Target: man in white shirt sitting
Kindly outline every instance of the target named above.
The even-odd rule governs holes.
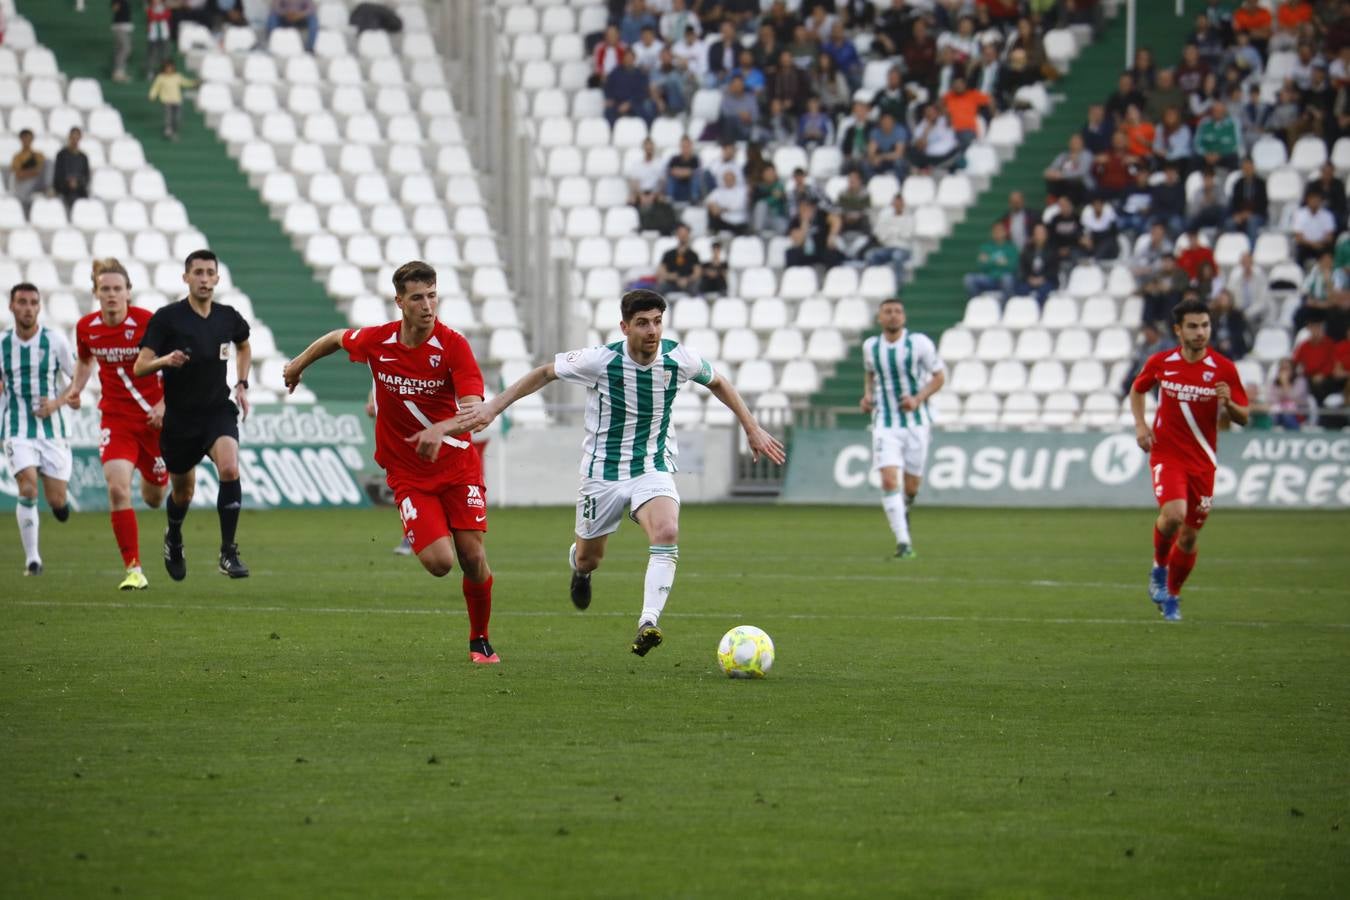
[[[1306,266],[1309,261],[1314,261],[1324,252],[1331,251],[1336,233],[1335,217],[1323,204],[1323,198],[1320,192],[1309,192],[1305,199],[1305,204],[1295,212],[1292,224],[1296,246],[1296,259],[1301,266]]]

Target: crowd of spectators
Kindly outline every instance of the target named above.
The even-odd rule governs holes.
[[[1166,68],[1142,47],[1109,96],[1089,109],[1086,122],[1045,169],[1042,211],[1028,210],[1022,194],[1010,196],[1008,214],[993,226],[965,283],[969,294],[1031,295],[1042,301],[1066,285],[1070,271],[1081,262],[1128,266],[1144,299],[1139,341],[1140,360],[1171,342],[1170,311],[1181,299],[1198,298],[1211,304],[1214,347],[1237,361],[1249,355],[1261,328],[1293,328],[1294,352],[1258,390],[1261,409],[1283,428],[1320,417],[1322,424],[1343,425],[1350,365],[1350,251],[1346,187],[1329,160],[1305,183],[1301,198],[1286,208],[1272,208],[1265,181],[1253,163],[1252,150],[1261,139],[1277,139],[1290,154],[1301,137],[1320,138],[1329,153],[1338,138],[1350,135],[1350,0],[1283,0],[1269,9],[1257,0],[1240,0],[1233,9],[1214,1],[1195,17],[1181,56]],[[1269,230],[1288,235],[1292,259],[1303,274],[1277,282],[1247,254],[1223,271],[1211,248],[1223,233],[1243,233],[1252,243]],[[1275,53],[1286,78],[1263,96],[1262,83]],[[1296,290],[1301,300],[1290,324],[1281,298]]]

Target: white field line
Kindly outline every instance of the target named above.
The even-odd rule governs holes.
[[[0,606],[21,607],[148,611],[187,611],[239,613],[398,616],[445,616],[457,618],[466,614],[462,610],[393,608],[253,606],[235,605],[75,601],[20,600],[6,602]],[[1168,624],[1142,610],[1139,618],[1067,618],[1061,617],[940,615],[820,613],[774,613],[773,618],[793,620],[832,621],[844,620],[949,623],[1162,626]],[[1250,621],[1189,621],[1186,627],[1214,626],[1261,629],[1287,627],[1340,630],[1350,630],[1350,623]],[[609,612],[589,611],[584,614],[567,610],[522,611],[494,609],[495,616],[531,618],[612,617],[631,618],[631,612]],[[741,613],[733,612],[674,612],[673,618],[728,620],[737,618]]]

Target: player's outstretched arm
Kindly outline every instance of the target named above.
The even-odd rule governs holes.
[[[757,460],[761,454],[780,466],[785,462],[785,452],[782,443],[765,431],[751,413],[736,389],[720,375],[716,375],[711,383],[706,386],[715,397],[732,411],[745,432],[752,455],[752,459]]]
[[[1153,441],[1153,432],[1146,419],[1145,408],[1146,395],[1132,389],[1129,396],[1130,409],[1135,422],[1136,440],[1140,448],[1146,452],[1151,452]]]
[[[300,383],[303,371],[312,363],[341,349],[344,329],[336,329],[317,339],[284,367],[283,378],[289,394],[293,392]]]
[[[538,391],[557,378],[553,362],[551,362],[535,368],[488,401],[467,406],[458,415],[437,425],[444,429],[445,434],[481,431],[515,401]]]

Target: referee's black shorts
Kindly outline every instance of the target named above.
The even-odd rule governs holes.
[[[217,439],[223,436],[233,437],[238,442],[238,409],[234,403],[228,402],[205,412],[182,415],[166,414],[160,436],[160,451],[169,473],[181,475],[190,472],[206,456]]]

